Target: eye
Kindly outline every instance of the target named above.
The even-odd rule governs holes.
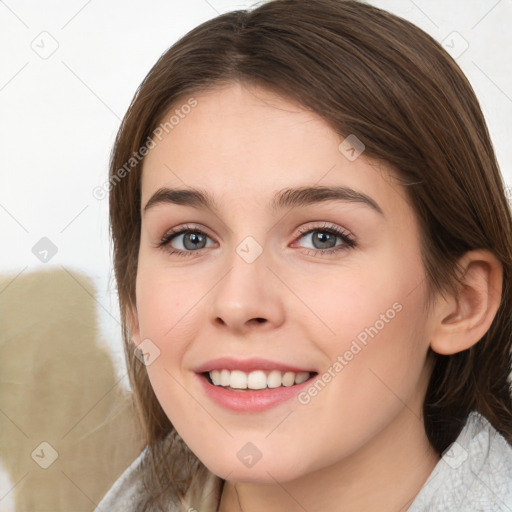
[[[193,253],[207,247],[207,241],[210,237],[202,231],[196,228],[192,228],[188,226],[183,226],[180,228],[171,230],[164,235],[158,245],[158,247],[162,248],[169,254],[175,254],[181,256],[189,256]],[[185,249],[176,248],[174,244],[181,245]]]
[[[349,233],[334,225],[326,224],[314,228],[298,230],[301,235],[298,239],[304,239],[309,241],[313,246],[313,248],[307,248],[307,254],[315,256],[320,255],[330,255],[342,250],[347,250],[356,246],[356,242]],[[191,256],[203,249],[212,246],[207,244],[210,238],[205,232],[199,229],[186,225],[179,228],[171,230],[165,234],[157,245],[157,247],[162,248],[167,254],[187,257]],[[182,246],[183,248],[177,247],[175,245]],[[338,239],[342,243],[337,243]]]
[[[325,224],[323,226],[315,227],[308,229],[300,229],[298,230],[302,235],[298,238],[306,240],[314,246],[306,254],[315,255],[333,254],[341,250],[346,250],[356,246],[356,242],[349,233],[335,225]],[[337,240],[341,240],[341,243],[337,244]]]

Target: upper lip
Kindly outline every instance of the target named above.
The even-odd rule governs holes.
[[[314,370],[302,368],[279,362],[261,358],[237,359],[230,357],[223,357],[207,361],[194,369],[196,373],[203,373],[215,370],[221,370],[226,369],[231,371],[234,370],[240,370],[245,372],[249,372],[257,370],[265,370],[269,371],[274,370],[278,370],[284,372],[288,371],[297,373],[300,372],[314,372]]]

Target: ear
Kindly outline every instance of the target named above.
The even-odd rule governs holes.
[[[138,319],[138,315],[135,307],[130,305],[126,306],[126,318],[127,324],[131,339],[135,346],[139,345],[141,341],[140,336],[140,329]]]
[[[498,259],[489,250],[474,250],[468,252],[459,260],[462,284],[458,288],[457,296],[451,295],[444,299],[440,298],[435,306],[434,321],[430,344],[432,350],[440,354],[449,355],[465,350],[476,344],[483,337],[490,327],[499,307],[501,301],[503,268]]]

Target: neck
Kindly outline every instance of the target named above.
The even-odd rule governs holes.
[[[372,512],[376,510],[383,512],[406,511],[420,490],[440,458],[428,442],[422,421],[409,409],[405,407],[387,428],[356,452],[332,465],[313,472],[291,481],[264,483],[237,483],[225,481],[218,512],[254,512],[264,510],[268,512],[298,512],[343,511]]]

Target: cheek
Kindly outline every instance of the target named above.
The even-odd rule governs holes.
[[[204,293],[195,280],[187,280],[187,284],[175,278],[177,272],[167,273],[161,266],[145,264],[139,268],[137,280],[137,307],[141,340],[148,339],[157,346],[158,355],[146,368],[154,393],[168,417],[180,434],[188,432],[187,421],[194,417],[194,426],[191,430],[211,428],[198,406],[184,390],[189,387],[189,382],[184,380],[181,365],[188,348],[195,338],[203,322],[199,317],[201,309],[198,305]]]
[[[200,303],[205,294],[204,280],[191,278],[190,276],[185,279],[179,277],[180,273],[175,270],[171,272],[166,270],[161,264],[153,264],[149,261],[139,267],[137,278],[137,308],[141,339],[148,338],[161,345],[159,349],[179,351],[181,343],[188,339],[201,324],[198,318],[201,310]]]
[[[151,262],[148,258],[139,266],[136,285],[137,307],[141,340],[150,340],[157,348],[153,349],[159,354],[147,368],[148,375],[155,394],[172,422],[184,412],[190,413],[193,406],[185,399],[189,396],[184,390],[190,383],[183,380],[183,371],[182,364],[188,349],[198,337],[205,323],[203,303],[208,284],[205,279],[181,278],[176,270],[167,271],[161,263]]]
[[[328,461],[332,463],[356,450],[386,428],[406,405],[416,414],[420,416],[425,382],[424,365],[428,344],[425,332],[423,285],[411,292],[411,287],[395,281],[389,281],[389,287],[362,289],[356,299],[342,301],[342,307],[331,307],[324,309],[324,318],[336,331],[336,336],[316,336],[317,344],[327,356],[328,362],[319,377],[318,386],[311,385],[301,396],[301,405],[295,408],[294,421],[280,427],[281,442],[286,444],[286,436],[304,437],[308,445],[308,451],[324,464]],[[305,429],[303,425],[315,425]],[[323,436],[316,435],[319,429]],[[316,423],[310,423],[313,417]]]
[[[299,320],[308,331],[309,338],[322,345],[326,353],[331,354],[350,349],[351,341],[357,340],[362,347],[369,346],[372,340],[387,339],[386,347],[390,349],[399,345],[403,339],[409,339],[417,327],[412,328],[414,322],[423,320],[425,313],[425,276],[419,255],[413,251],[398,254],[391,244],[369,258],[358,260],[357,265],[348,265],[335,272],[321,274],[316,272],[313,277],[305,275],[298,279],[291,275],[287,276],[294,289],[300,290],[301,299],[313,314],[306,314]]]
[[[334,409],[335,404],[345,404],[351,411],[366,416],[370,407],[385,414],[385,405],[397,400],[393,393],[406,400],[419,386],[428,346],[425,315],[426,285],[423,268],[419,254],[411,250],[398,254],[392,243],[379,255],[356,269],[347,269],[335,280],[305,281],[303,298],[318,315],[322,323],[312,315],[301,321],[308,340],[313,340],[326,356],[325,377],[332,392],[328,392]]]

